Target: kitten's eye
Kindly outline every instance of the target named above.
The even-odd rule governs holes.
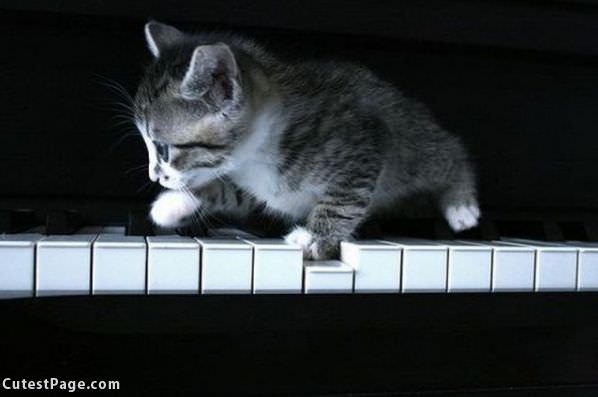
[[[154,141],[154,144],[156,148],[157,152],[159,156],[163,161],[168,162],[169,158],[169,148],[167,144],[160,143]]]

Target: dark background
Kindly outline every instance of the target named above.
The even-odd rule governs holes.
[[[0,113],[2,179],[0,194],[1,206],[68,206],[72,203],[111,203],[120,211],[147,200],[156,193],[147,185],[145,149],[131,126],[119,124],[118,94],[106,86],[106,80],[115,81],[133,93],[144,63],[150,59],[143,37],[143,23],[151,17],[186,29],[229,29],[254,36],[288,59],[327,58],[360,61],[428,105],[446,128],[462,137],[478,165],[482,207],[492,210],[596,210],[598,203],[598,185],[593,183],[598,157],[598,133],[595,126],[598,119],[598,3],[589,1],[532,2],[418,1],[336,1],[172,1],[166,2],[74,1],[43,1],[1,0],[0,5],[0,47],[2,51]]]
[[[114,80],[133,92],[144,63],[150,59],[141,29],[149,17],[190,30],[229,28],[258,38],[288,59],[333,58],[360,61],[429,105],[444,126],[463,137],[478,165],[483,209],[505,213],[522,211],[555,214],[577,211],[595,214],[598,209],[598,187],[594,181],[598,161],[598,1],[360,1],[188,0],[129,2],[114,0],[0,0],[0,113],[1,151],[0,209],[32,208],[36,210],[82,208],[99,220],[123,220],[130,209],[143,206],[156,192],[146,186],[146,170],[127,171],[146,162],[142,141],[116,118],[118,95],[105,84]],[[496,294],[285,296],[70,297],[0,301],[0,376],[34,379],[120,379],[124,395],[227,392],[231,393],[301,395],[438,396],[596,396],[598,385],[598,296],[594,293],[559,293],[551,294]]]

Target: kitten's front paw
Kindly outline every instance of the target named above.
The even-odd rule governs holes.
[[[330,238],[317,238],[311,243],[310,248],[309,259],[317,260],[338,259],[340,242],[338,240]]]
[[[338,257],[339,241],[332,239],[328,239],[316,236],[312,232],[305,228],[297,226],[285,237],[285,241],[291,244],[297,245],[302,248],[304,259],[311,260],[319,260],[332,259]]]
[[[287,243],[300,246],[302,249],[304,258],[307,258],[309,254],[311,245],[314,240],[314,235],[308,230],[302,227],[297,226],[288,234],[284,238]]]
[[[445,212],[445,217],[450,226],[455,232],[459,232],[468,229],[472,228],[478,225],[478,220],[480,216],[480,211],[477,205],[463,205],[459,206],[449,206]]]
[[[156,225],[167,228],[173,228],[181,226],[184,222],[185,219],[192,215],[198,206],[197,199],[191,198],[187,194],[177,191],[168,191],[161,194],[154,202],[151,209],[150,214],[151,219]]]

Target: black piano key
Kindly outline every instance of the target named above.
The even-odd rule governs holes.
[[[208,235],[208,228],[205,223],[193,222],[191,224],[175,229],[175,231],[178,235],[192,237],[204,237]]]
[[[126,235],[147,236],[154,236],[154,228],[151,222],[148,217],[148,211],[130,211],[128,215],[128,221],[126,231]]]
[[[0,210],[0,233],[9,233],[11,228],[11,212],[8,210]]]
[[[518,220],[498,220],[495,222],[502,237],[511,237],[532,239],[539,240],[544,240],[546,235],[544,230],[543,223],[538,221]]]
[[[362,239],[374,239],[383,237],[385,234],[381,224],[379,222],[371,221],[367,221],[358,227],[358,229],[355,234],[356,234],[357,238]],[[285,230],[279,234],[282,235],[289,230]]]
[[[451,240],[455,239],[455,234],[448,224],[445,220],[439,220],[434,222],[433,228],[434,230],[434,237],[437,239],[447,240]]]
[[[24,209],[22,210],[16,210],[11,212],[11,220],[10,233],[19,233],[24,232],[32,228],[41,224],[42,222],[38,220],[34,210]]]
[[[547,241],[564,241],[564,236],[563,231],[557,222],[549,220],[543,222],[544,236]]]
[[[392,235],[411,237],[432,239],[436,238],[436,220],[428,219],[402,219],[395,222],[397,223],[388,230]]]
[[[455,234],[455,238],[463,240],[463,239],[468,240],[479,240],[483,239],[481,232],[481,231],[478,226],[473,228],[467,229],[463,231],[459,232]]]
[[[563,222],[559,222],[559,225],[563,232],[564,240],[569,241],[587,241],[586,231],[584,227],[584,223],[581,221],[565,221]]]
[[[73,211],[50,211],[46,217],[46,234],[60,234],[64,235],[68,234],[72,234],[81,227],[83,223],[79,215]]]
[[[481,218],[479,226],[480,236],[481,239],[491,241],[500,239],[500,234],[496,224],[492,219]]]
[[[586,237],[588,241],[598,242],[598,221],[594,220],[589,220],[584,222],[584,226]]]

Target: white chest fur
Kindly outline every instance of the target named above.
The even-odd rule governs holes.
[[[252,124],[249,136],[246,142],[234,151],[233,155],[234,161],[229,176],[235,184],[250,193],[266,204],[268,209],[290,217],[295,220],[305,218],[315,203],[318,189],[307,187],[291,191],[283,177],[278,171],[278,165],[280,161],[278,150],[279,134],[284,128],[284,121],[277,111],[277,107],[273,106],[260,113]]]

